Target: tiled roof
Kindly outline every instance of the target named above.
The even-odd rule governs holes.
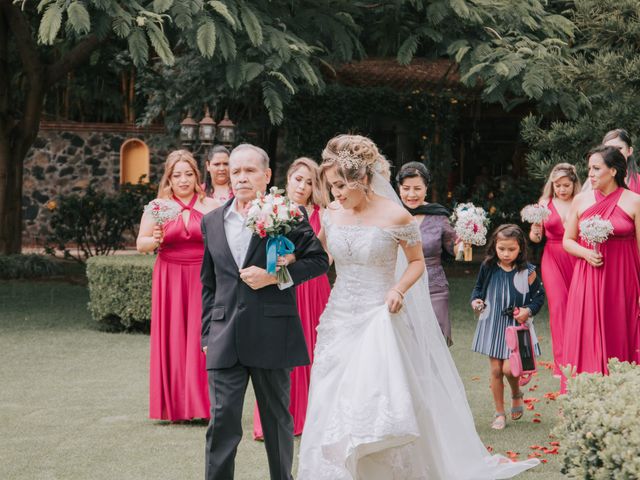
[[[346,64],[338,66],[334,72],[325,72],[329,80],[348,86],[363,87],[385,86],[404,91],[423,90],[431,90],[435,87],[464,90],[459,78],[457,63],[447,59],[439,59],[431,60],[418,58],[413,60],[408,66],[400,65],[395,58],[371,58]]]

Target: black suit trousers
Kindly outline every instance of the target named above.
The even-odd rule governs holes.
[[[293,444],[293,420],[289,411],[290,395],[290,378],[291,368],[277,369],[266,369],[236,365],[230,368],[208,370],[209,391],[211,403],[211,417],[206,436],[206,461],[205,480],[232,480],[234,476],[234,461],[238,445],[242,438],[242,415],[245,393],[250,377],[254,389],[260,413],[271,480],[292,480]]]

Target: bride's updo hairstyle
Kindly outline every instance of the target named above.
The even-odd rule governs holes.
[[[338,175],[343,178],[346,184],[353,189],[359,188],[367,192],[374,173],[379,173],[388,181],[390,177],[390,166],[373,141],[366,136],[343,134],[330,139],[322,153],[322,162],[320,169],[322,188],[327,204],[330,203],[330,187],[326,179],[326,171],[335,167]]]

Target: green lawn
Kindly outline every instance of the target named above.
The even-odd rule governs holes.
[[[203,477],[204,429],[203,424],[173,425],[147,419],[148,370],[148,337],[140,334],[116,334],[101,332],[95,327],[86,309],[88,298],[86,287],[53,282],[0,282],[0,479],[51,480],[199,479]],[[452,313],[454,320],[454,344],[452,351],[466,387],[480,436],[497,452],[518,451],[523,458],[530,452],[529,445],[549,443],[548,434],[557,416],[557,402],[546,402],[542,394],[558,389],[558,382],[543,368],[534,383],[538,389],[526,395],[540,399],[535,411],[541,414],[541,423],[532,423],[533,412],[528,411],[519,423],[509,422],[506,431],[494,432],[488,427],[493,410],[488,383],[488,361],[468,349],[474,329],[474,319],[467,301],[474,279],[460,271],[460,277],[451,280]],[[249,391],[246,399],[244,423],[245,437],[238,451],[236,470],[238,480],[268,479],[264,446],[251,440],[253,394]],[[517,478],[550,480],[562,478],[558,456],[548,455],[549,462]],[[537,318],[538,332],[542,337],[543,359],[548,361],[550,352],[546,311]],[[459,452],[463,462],[465,452]]]

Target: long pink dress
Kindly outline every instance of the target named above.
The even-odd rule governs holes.
[[[595,190],[596,203],[582,214],[581,220],[598,214],[603,218],[610,220],[614,228],[612,235],[600,247],[604,262],[602,267],[593,267],[581,258],[577,260],[568,296],[564,343],[563,361],[576,367],[578,372],[598,372],[607,373],[607,363],[610,358],[617,358],[622,361],[640,361],[639,313],[638,300],[640,296],[640,259],[633,220],[617,204],[624,190],[620,188],[606,196]],[[567,390],[563,379],[562,392]]]
[[[313,363],[313,354],[317,336],[316,329],[319,323],[319,319],[327,304],[330,292],[330,284],[326,274],[301,284],[296,287],[297,306],[303,329],[311,363],[310,365],[296,367],[292,370],[291,377],[290,411],[293,417],[294,425],[294,435],[300,435],[303,429],[307,410],[311,367]],[[313,211],[309,217],[309,222],[316,234],[320,231],[321,225],[319,207],[315,206]],[[254,410],[254,438],[262,438],[263,434],[257,404]]]
[[[201,325],[201,292],[200,269],[204,248],[200,225],[203,214],[192,207],[197,199],[195,195],[188,206],[174,196],[174,200],[191,213],[186,227],[181,215],[164,225],[164,238],[155,263],[153,274],[151,334],[150,341],[150,418],[176,421],[197,418],[209,419],[210,412],[205,356],[200,347]]]
[[[630,190],[636,193],[640,194],[640,175],[636,174],[634,175],[628,175],[626,181],[627,184]]]
[[[560,375],[559,365],[563,365],[562,357],[566,307],[569,287],[577,258],[571,255],[564,250],[562,243],[565,229],[560,215],[552,199],[548,204],[551,214],[544,223],[544,230],[546,238],[546,242],[543,253],[541,267],[542,278],[547,297],[550,314],[550,326],[555,367],[554,374]]]

